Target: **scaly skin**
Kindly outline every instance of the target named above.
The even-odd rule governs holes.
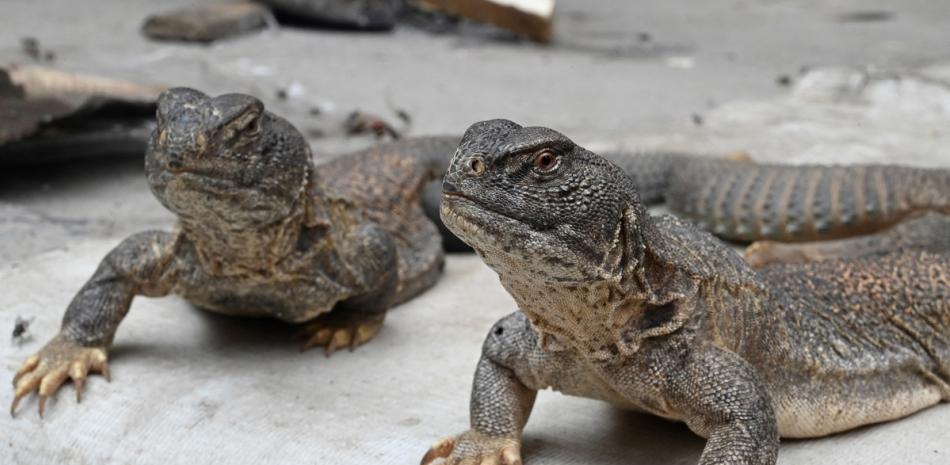
[[[786,264],[814,262],[837,258],[858,257],[885,253],[898,249],[923,249],[937,252],[950,251],[950,216],[930,212],[920,216],[910,218],[890,228],[878,233],[853,238],[824,241],[792,243],[784,243],[768,241],[758,241],[746,248],[744,257],[751,267],[758,269],[775,264]]]
[[[950,170],[930,169],[885,165],[828,166],[759,164],[733,160],[697,157],[673,153],[615,154],[607,156],[633,178],[641,193],[641,200],[647,204],[665,201],[672,211],[723,238],[737,241],[769,240],[789,242],[835,239],[871,233],[885,229],[915,214],[930,211],[950,214]]]
[[[670,216],[650,217],[640,203],[634,183],[616,166],[549,129],[522,127],[505,119],[476,123],[465,134],[444,181],[442,216],[447,226],[481,255],[519,305],[519,310],[497,322],[486,339],[473,384],[470,431],[435,443],[422,463],[473,464],[519,464],[521,437],[537,391],[548,388],[682,421],[707,441],[699,464],[775,464],[780,437],[813,437],[898,418],[950,398],[950,249],[938,253],[916,249],[801,265],[771,266],[756,274],[737,254],[710,235]]]
[[[17,371],[11,415],[22,398],[38,389],[41,415],[45,401],[69,377],[80,391],[89,370],[107,373],[106,355],[118,327],[135,296],[157,297],[176,293],[200,308],[232,315],[272,317],[295,323],[306,323],[307,347],[325,346],[328,354],[342,347],[354,347],[371,339],[380,329],[386,310],[433,286],[442,269],[443,255],[436,227],[425,216],[420,203],[424,186],[442,174],[449,153],[421,149],[442,147],[439,141],[412,140],[376,147],[314,168],[309,147],[300,133],[284,119],[265,111],[260,101],[247,95],[230,94],[212,98],[192,89],[176,88],[163,93],[158,102],[157,123],[146,154],[146,175],[154,195],[180,219],[177,232],[147,231],[130,236],[109,253],[67,308],[60,333]]]

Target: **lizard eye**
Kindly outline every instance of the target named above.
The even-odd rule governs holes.
[[[539,152],[535,155],[532,162],[535,169],[542,173],[548,173],[554,171],[559,165],[560,158],[552,151],[547,149]]]

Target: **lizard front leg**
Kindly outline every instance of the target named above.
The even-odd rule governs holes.
[[[421,464],[426,465],[440,459],[443,465],[470,464],[499,465],[521,465],[522,432],[534,403],[537,391],[524,386],[510,369],[503,367],[483,355],[476,371],[472,390],[470,411],[471,419],[470,429],[460,435],[441,439],[434,444],[423,458]]]
[[[765,387],[751,366],[735,354],[715,347],[703,345],[695,350],[682,366],[678,366],[666,371],[668,400],[673,407],[684,413],[686,423],[696,433],[708,439],[700,460],[699,465],[774,465],[777,458],[779,440],[777,424],[771,400]]]
[[[96,271],[72,300],[65,313],[60,332],[37,353],[26,360],[14,377],[15,395],[9,412],[13,415],[21,399],[34,391],[38,391],[40,416],[44,411],[46,401],[69,377],[74,381],[79,402],[87,374],[90,370],[99,372],[109,380],[107,352],[120,322],[126,314],[135,294],[155,297],[167,295],[171,288],[171,280],[167,270],[173,257],[175,236],[169,233],[149,231],[130,236],[107,254]]]
[[[474,377],[470,405],[470,429],[460,435],[444,438],[436,442],[423,458],[421,464],[440,463],[444,465],[470,464],[497,465],[520,465],[522,433],[536,399],[537,390],[525,385],[508,363],[522,364],[528,359],[523,355],[529,351],[537,351],[537,341],[523,315],[517,312],[502,319],[494,326],[486,339]]]

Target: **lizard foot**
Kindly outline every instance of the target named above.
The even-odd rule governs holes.
[[[520,453],[521,443],[520,438],[512,437],[492,437],[472,431],[468,431],[456,437],[443,438],[435,443],[429,450],[423,458],[420,465],[436,464],[441,465],[523,465]]]
[[[110,378],[105,347],[84,347],[66,340],[62,335],[58,335],[37,353],[26,360],[17,372],[13,380],[15,388],[15,396],[10,409],[10,415],[14,415],[19,402],[33,391],[38,391],[39,399],[39,415],[43,417],[46,401],[69,377],[73,381],[76,391],[77,403],[81,400],[82,393],[87,375],[90,370],[100,372],[108,381]]]
[[[348,347],[351,351],[375,337],[382,327],[384,315],[368,315],[351,312],[338,315],[334,312],[318,318],[304,327],[302,332],[306,340],[300,351],[304,351],[319,346],[324,346],[326,355],[330,356],[338,349]]]

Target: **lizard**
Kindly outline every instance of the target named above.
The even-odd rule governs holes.
[[[682,422],[707,441],[699,464],[775,464],[781,437],[802,438],[823,436],[873,423],[897,419],[950,398],[950,250],[903,249],[802,264],[779,264],[754,271],[736,253],[710,234],[670,215],[650,216],[639,199],[636,184],[619,166],[581,147],[559,132],[544,127],[523,127],[506,119],[476,122],[465,133],[443,181],[442,216],[446,225],[477,252],[518,305],[518,310],[498,321],[487,334],[473,380],[468,431],[436,441],[421,463],[521,465],[521,438],[538,392],[547,388]]]
[[[795,165],[751,162],[747,160],[705,157],[675,152],[656,151],[632,154],[623,152],[605,153],[605,157],[621,167],[639,188],[641,202],[648,204],[664,203],[675,213],[727,240],[748,242],[758,240],[790,242],[832,240],[878,232],[916,215],[928,212],[950,214],[950,170],[891,165]]]
[[[641,202],[648,206],[663,204],[676,214],[726,240],[752,243],[745,251],[746,260],[756,268],[774,263],[816,260],[835,256],[823,242],[855,237],[895,229],[888,234],[904,245],[924,247],[947,236],[949,225],[935,218],[950,214],[950,170],[891,165],[799,165],[756,163],[747,156],[718,158],[668,150],[606,151],[603,156],[619,166],[638,188]],[[427,190],[424,200],[426,210],[433,218],[438,210],[439,188],[435,186]],[[470,251],[456,237],[444,233],[447,247],[452,251]],[[915,221],[929,213],[936,213],[929,221]],[[901,223],[911,223],[910,227],[896,228]]]
[[[38,390],[40,416],[46,401],[68,378],[74,382],[78,402],[88,374],[96,371],[109,378],[107,355],[118,327],[135,296],[159,297],[175,293],[199,308],[230,315],[273,318],[303,325],[305,348],[324,346],[328,355],[344,347],[354,348],[372,339],[381,328],[386,311],[434,285],[445,263],[436,226],[424,215],[421,202],[423,188],[442,176],[449,159],[445,138],[417,138],[381,145],[315,166],[307,140],[287,120],[266,110],[260,99],[244,94],[228,94],[212,97],[190,88],[171,88],[158,97],[156,120],[145,155],[145,174],[151,190],[162,205],[178,217],[176,232],[146,231],[129,236],[108,253],[68,306],[59,333],[34,355],[27,358],[14,376],[15,394],[10,410],[12,416],[22,398]]]

